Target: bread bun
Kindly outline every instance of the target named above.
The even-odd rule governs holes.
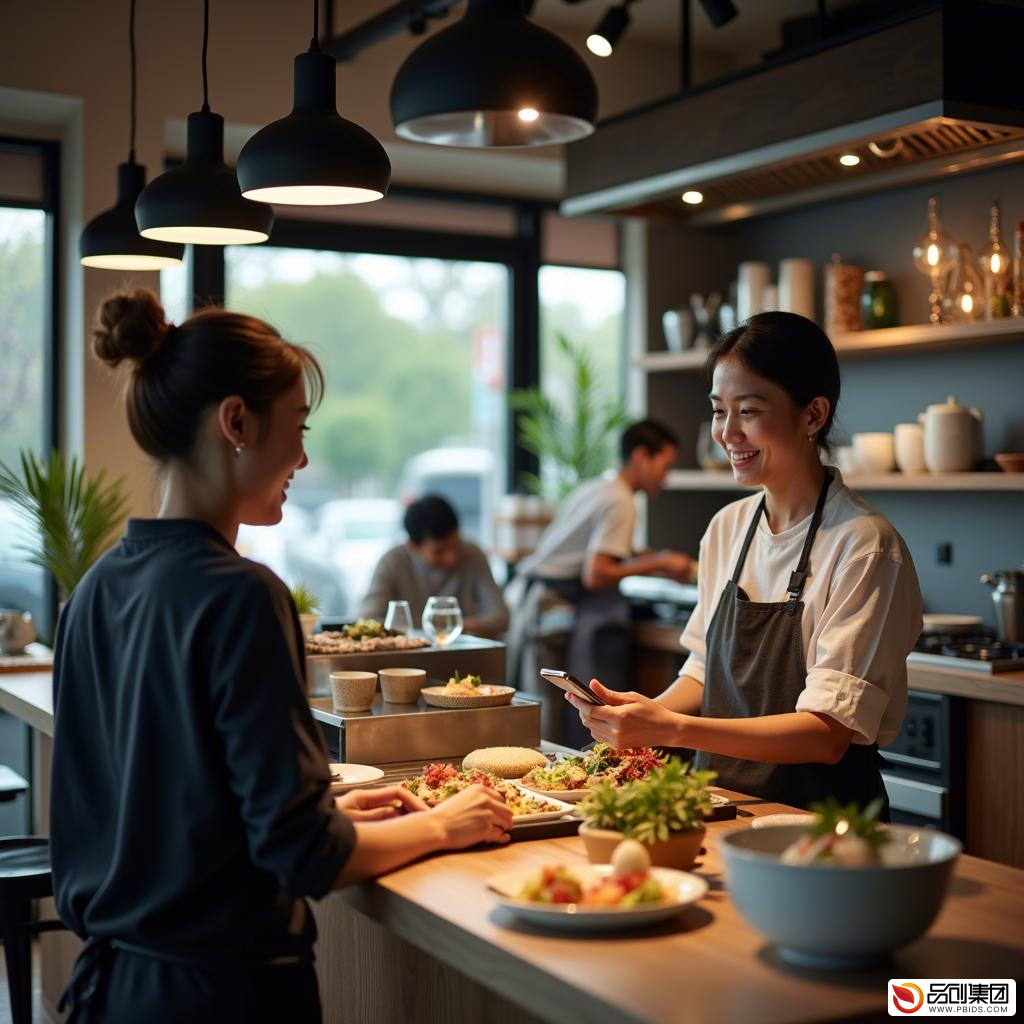
[[[463,770],[479,770],[489,772],[503,779],[520,778],[532,768],[547,766],[548,762],[546,757],[534,749],[522,747],[492,747],[477,749],[466,755],[462,764]]]
[[[114,368],[126,359],[140,363],[152,355],[165,340],[170,326],[166,320],[163,308],[157,296],[150,289],[137,289],[115,294],[104,301],[99,311],[93,333],[93,348],[97,357]]]

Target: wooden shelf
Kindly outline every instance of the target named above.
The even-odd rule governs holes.
[[[944,325],[925,324],[839,334],[831,339],[840,358],[886,354],[895,355],[923,350],[1024,341],[1024,318],[1008,318],[1003,320]],[[647,372],[698,371],[704,366],[708,349],[689,349],[681,352],[652,352],[635,360],[633,366]]]
[[[856,491],[1024,492],[1024,473],[981,472],[971,473],[909,475],[895,472],[887,474],[853,475],[843,477],[845,482]],[[665,486],[666,490],[699,491],[746,491],[753,490],[736,482],[730,471],[673,470],[668,473]]]

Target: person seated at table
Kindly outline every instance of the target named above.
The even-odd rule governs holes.
[[[368,591],[360,605],[359,617],[383,620],[391,600],[409,601],[414,628],[420,628],[421,615],[427,599],[433,595],[455,596],[464,614],[464,633],[489,638],[498,638],[508,627],[508,610],[501,590],[494,580],[486,555],[477,545],[461,536],[458,518],[452,506],[440,495],[426,495],[408,506],[403,520],[408,540],[385,553],[376,566]]]

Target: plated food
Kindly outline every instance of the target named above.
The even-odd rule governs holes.
[[[652,868],[646,848],[635,840],[624,840],[614,851],[611,864],[604,865],[550,865],[540,870],[518,870],[489,879],[488,885],[502,897],[499,902],[518,916],[535,923],[564,930],[580,931],[638,927],[673,916],[683,907],[705,895],[709,888],[703,879],[688,873],[662,868]]]
[[[501,746],[476,749],[465,756],[462,763],[463,770],[479,770],[490,773],[503,779],[519,779],[533,768],[548,764],[546,757],[533,748]]]
[[[305,649],[307,654],[333,654],[370,653],[380,651],[412,650],[430,646],[429,641],[424,638],[409,636],[384,628],[380,622],[370,619],[358,619],[355,623],[344,625],[340,631],[324,631],[306,638]]]
[[[884,799],[878,796],[862,813],[855,803],[844,807],[834,798],[810,806],[815,815],[806,826],[805,834],[785,849],[780,857],[783,863],[793,865],[806,865],[813,864],[862,867],[882,863],[880,850],[890,839],[878,817],[884,805]]]
[[[401,785],[432,807],[473,785],[479,784],[495,790],[510,808],[514,818],[521,822],[561,817],[572,809],[567,805],[557,801],[542,799],[509,782],[490,773],[478,770],[460,770],[453,765],[441,763],[429,763],[423,770],[420,775],[403,781]]]
[[[423,688],[422,694],[426,703],[435,706],[449,708],[465,707],[470,708],[497,706],[510,703],[515,692],[513,687],[496,684],[485,684],[479,675],[462,675],[456,670],[444,686],[434,686]]]
[[[606,743],[598,743],[586,754],[567,757],[551,766],[538,766],[523,775],[522,784],[528,789],[572,801],[578,800],[585,792],[607,782],[617,786],[626,782],[646,778],[650,772],[664,764],[664,759],[650,747],[617,749]]]

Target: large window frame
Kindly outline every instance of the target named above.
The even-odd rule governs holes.
[[[59,339],[62,249],[60,239],[61,145],[57,141],[0,135],[0,152],[36,155],[42,159],[42,194],[40,199],[28,199],[0,194],[0,206],[44,211],[45,217],[45,244],[48,262],[44,291],[43,354],[44,396],[42,454],[61,449],[62,368]],[[56,581],[48,572],[45,576],[45,600],[55,629],[58,599]]]
[[[541,215],[556,208],[556,204],[498,196],[412,188],[392,188],[389,194],[406,199],[500,206],[514,213],[515,233],[506,236],[390,227],[278,217],[267,246],[341,252],[500,263],[509,269],[510,336],[506,356],[508,390],[535,386],[540,380],[540,303],[538,277],[542,261]],[[223,305],[225,294],[225,265],[222,247],[191,247],[188,268],[193,309],[212,304]],[[517,414],[509,408],[506,435],[506,487],[513,491],[523,472],[537,472],[537,459],[518,444]]]

